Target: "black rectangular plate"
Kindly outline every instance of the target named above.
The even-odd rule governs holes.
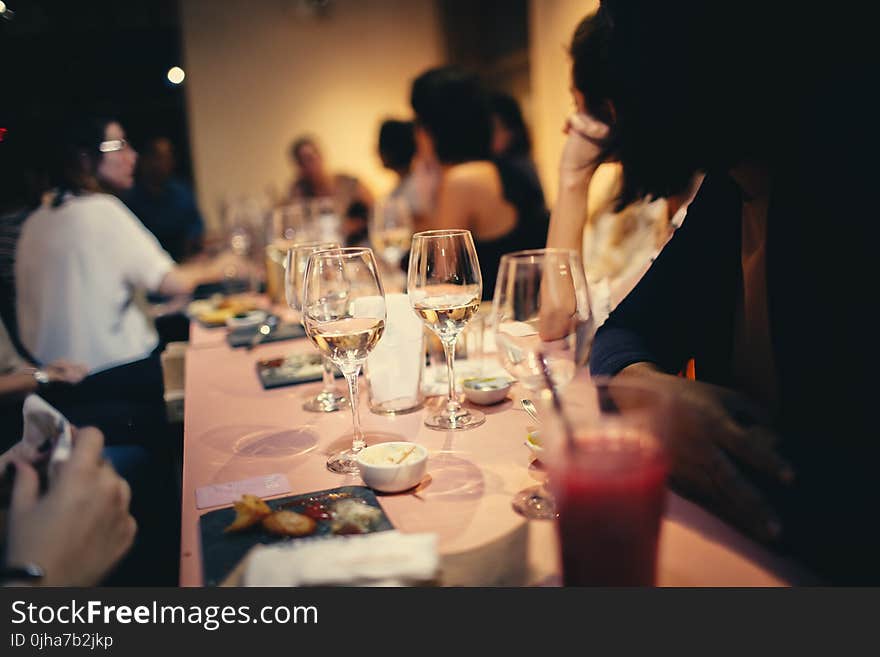
[[[236,512],[230,507],[206,513],[200,517],[200,529],[204,583],[208,586],[216,586],[232,571],[251,548],[260,544],[269,545],[293,541],[312,540],[318,537],[331,535],[331,520],[318,520],[315,532],[307,537],[280,537],[269,534],[259,527],[238,533],[224,533],[224,529],[233,521]],[[266,501],[273,510],[282,508],[302,513],[304,504],[311,500],[325,500],[329,507],[332,503],[330,496],[342,494],[352,499],[361,499],[365,503],[381,510],[382,514],[369,533],[394,529],[372,490],[362,486],[345,486],[336,488]]]

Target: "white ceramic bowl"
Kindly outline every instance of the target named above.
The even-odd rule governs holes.
[[[462,387],[465,395],[468,400],[475,404],[482,405],[490,405],[499,403],[506,398],[512,384],[511,380],[501,377],[473,377],[462,380]]]
[[[243,314],[243,316],[234,316],[226,319],[226,324],[228,328],[232,329],[258,326],[264,322],[267,317],[267,313],[262,310],[253,310]]]
[[[428,451],[423,446],[409,442],[386,442],[367,447],[360,451],[356,457],[364,483],[371,488],[383,492],[400,492],[414,487],[420,483],[426,472]],[[408,453],[401,463],[395,462]]]

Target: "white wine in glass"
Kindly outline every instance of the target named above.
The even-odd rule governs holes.
[[[448,393],[445,408],[426,419],[425,424],[430,428],[438,430],[467,430],[485,423],[485,415],[479,411],[463,408],[458,400],[454,371],[455,344],[459,335],[479,309],[482,295],[482,279],[475,247],[470,231],[456,229],[419,232],[413,236],[408,273],[408,294],[414,311],[439,339],[443,345],[447,365]]]
[[[593,333],[593,326],[588,291],[580,256],[575,250],[547,248],[509,253],[501,257],[493,302],[492,321],[500,364],[528,390],[537,393],[545,389],[548,376],[557,391],[570,382],[587,361]],[[521,491],[514,496],[513,508],[529,519],[552,519],[556,517],[556,506],[552,494],[541,484]]]
[[[405,253],[409,250],[413,233],[413,220],[412,211],[407,200],[402,197],[390,196],[376,204],[370,217],[369,232],[370,240],[380,258],[391,268],[398,268],[401,260]]]
[[[349,389],[349,403],[352,412],[353,436],[351,448],[333,455],[327,462],[327,468],[336,473],[355,474],[359,472],[356,455],[366,444],[360,425],[358,398],[358,376],[367,356],[376,345],[384,332],[386,316],[385,295],[372,250],[367,248],[342,248],[315,252],[310,255],[306,267],[303,296],[303,319],[307,335],[320,352],[334,363],[345,376]]]
[[[309,256],[318,251],[339,248],[339,244],[334,242],[314,242],[294,243],[287,252],[285,263],[285,289],[288,306],[299,313],[304,326],[304,317],[302,313],[302,307],[305,271]],[[316,395],[306,401],[303,405],[303,409],[310,412],[324,413],[337,411],[345,407],[348,402],[347,397],[338,390],[336,386],[332,361],[325,355],[323,361],[324,370],[323,375],[323,389]]]

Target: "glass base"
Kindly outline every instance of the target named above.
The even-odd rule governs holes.
[[[302,408],[307,411],[321,413],[334,412],[348,407],[349,404],[347,396],[341,394],[335,391],[322,391],[317,395],[304,403]]]
[[[382,402],[374,402],[370,399],[370,411],[375,414],[392,416],[397,415],[402,415],[414,412],[421,409],[424,405],[423,399],[405,397]]]
[[[432,429],[441,431],[456,430],[468,430],[482,425],[486,419],[485,415],[480,411],[463,408],[453,416],[446,413],[439,413],[429,416],[425,421],[425,425]]]
[[[516,512],[528,519],[539,520],[555,520],[558,516],[555,501],[551,494],[541,486],[535,486],[521,491],[514,496],[512,500],[512,506]]]
[[[359,467],[355,459],[356,453],[349,448],[330,457],[326,463],[327,470],[339,474],[360,474]]]

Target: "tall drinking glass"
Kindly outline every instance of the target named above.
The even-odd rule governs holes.
[[[320,250],[338,249],[340,244],[333,242],[305,242],[299,244],[295,244],[288,250],[285,262],[285,289],[287,302],[290,308],[300,313],[301,320],[305,326],[303,307],[305,269],[310,255]],[[347,397],[339,391],[336,387],[332,361],[325,355],[323,359],[323,390],[303,404],[303,409],[307,411],[325,413],[338,411],[347,405]]]
[[[388,267],[389,271],[398,272],[401,260],[410,247],[413,233],[413,218],[411,209],[408,201],[401,197],[390,196],[376,204],[371,215],[368,229],[371,243],[377,254]]]
[[[363,248],[343,248],[315,252],[310,255],[305,272],[303,300],[303,316],[306,333],[315,346],[341,370],[348,384],[353,426],[353,438],[351,448],[333,455],[327,462],[328,469],[337,473],[354,474],[360,472],[354,456],[366,445],[360,426],[358,402],[358,375],[369,353],[376,345],[384,332],[386,316],[385,297],[372,250]]]
[[[506,254],[501,258],[491,317],[499,358],[503,367],[528,390],[536,394],[546,388],[545,367],[557,391],[568,384],[587,360],[592,337],[592,325],[588,292],[580,257],[576,251],[565,249],[537,249]],[[513,498],[513,508],[529,519],[551,519],[557,517],[553,497],[542,484],[519,492]]]
[[[482,278],[471,231],[456,229],[418,232],[413,237],[408,274],[408,291],[411,304],[415,312],[436,335],[443,345],[447,365],[448,395],[444,409],[426,419],[425,425],[436,430],[466,430],[482,425],[485,421],[484,413],[463,408],[458,401],[454,371],[455,343],[460,333],[479,309],[482,293]]]
[[[704,438],[693,433],[694,427],[700,426],[698,409],[652,382],[635,377],[618,377],[575,383],[560,399],[559,407],[544,410],[547,419],[544,425],[547,435],[547,462],[559,514],[558,531],[564,582],[565,586],[653,586],[656,582],[658,544],[666,496],[666,483],[670,451],[673,441]]]

